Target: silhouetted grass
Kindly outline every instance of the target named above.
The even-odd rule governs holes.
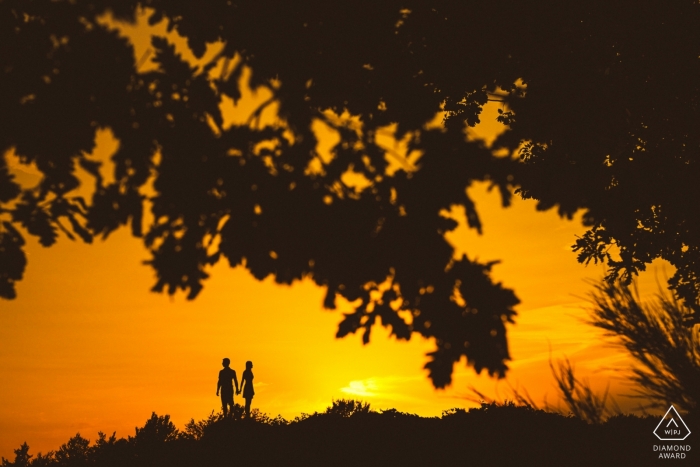
[[[340,399],[322,413],[304,414],[288,422],[280,416],[273,418],[254,409],[250,420],[241,418],[242,408],[236,405],[233,417],[226,418],[214,413],[204,420],[189,422],[183,430],[178,430],[167,416],[152,415],[133,437],[119,438],[102,434],[92,443],[78,434],[54,452],[32,457],[26,443],[16,450],[16,461],[2,460],[2,467],[17,466],[105,467],[120,466],[259,466],[353,466],[514,465],[563,466],[652,465],[657,461],[652,446],[659,443],[652,432],[660,418],[648,416],[616,415],[598,423],[589,423],[576,416],[547,411],[525,404],[490,402],[468,410],[455,408],[443,412],[442,417],[423,417],[394,410],[371,411],[368,403]],[[691,413],[686,420],[691,425],[696,420]],[[692,462],[693,451],[687,453],[686,462]]]
[[[619,282],[603,282],[597,285],[591,296],[593,306],[589,323],[604,330],[608,335],[616,338],[618,344],[627,350],[636,362],[632,369],[636,396],[653,408],[665,409],[673,402],[676,407],[688,410],[700,407],[700,327],[695,319],[695,310],[666,293],[661,289],[654,300],[641,301],[635,282],[631,287]]]

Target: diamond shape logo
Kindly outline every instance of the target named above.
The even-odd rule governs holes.
[[[691,432],[673,405],[671,405],[662,419],[655,429],[654,434],[661,440],[675,440],[673,441],[683,440],[687,438]]]

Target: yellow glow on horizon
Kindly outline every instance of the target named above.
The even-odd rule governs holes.
[[[340,391],[353,397],[367,398],[368,397],[375,397],[378,387],[375,379],[371,378],[364,381],[350,381],[347,386],[340,389]]]

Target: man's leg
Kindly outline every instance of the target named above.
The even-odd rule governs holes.
[[[226,392],[222,391],[221,394],[222,408],[224,417],[226,417],[228,413],[228,406],[232,407],[231,408],[231,414],[233,414],[233,395],[232,393],[230,394]]]
[[[221,396],[222,409],[224,418],[227,416],[227,406],[225,398],[225,394],[222,391]]]

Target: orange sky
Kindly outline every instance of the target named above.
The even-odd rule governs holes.
[[[432,343],[415,337],[409,343],[390,340],[386,329],[375,327],[371,344],[362,347],[360,335],[340,340],[333,338],[344,307],[331,313],[322,309],[324,291],[309,281],[297,282],[290,287],[277,285],[269,279],[259,283],[241,268],[232,269],[223,263],[215,266],[202,294],[190,303],[181,294],[171,297],[148,292],[155,275],[140,262],[148,257],[139,239],[131,238],[127,229],[122,229],[91,246],[61,238],[57,246],[42,248],[32,237],[27,240],[28,265],[24,280],[17,285],[19,299],[0,303],[0,457],[13,458],[12,450],[27,440],[33,453],[57,448],[77,432],[94,441],[99,430],[121,436],[131,435],[154,412],[170,415],[180,429],[190,418],[201,419],[220,407],[215,392],[221,358],[229,357],[240,376],[246,360],[254,361],[256,395],[252,405],[271,415],[281,414],[287,418],[327,407],[333,398],[358,398],[370,402],[374,408],[391,408],[430,416],[452,407],[468,407],[469,385],[495,397],[507,395],[508,384],[477,375],[462,364],[456,368],[453,385],[445,391],[434,391],[422,367]],[[560,220],[555,212],[535,212],[534,203],[515,198],[512,208],[501,209],[499,196],[478,185],[469,191],[476,199],[485,229],[482,237],[463,225],[447,236],[461,257],[462,252],[482,260],[501,259],[502,263],[494,268],[494,278],[515,290],[521,300],[515,325],[508,329],[512,358],[508,383],[526,389],[535,400],[556,403],[556,392],[549,368],[550,348],[553,359],[567,356],[576,363],[577,373],[602,391],[609,382],[612,394],[629,391],[620,372],[629,363],[625,354],[605,343],[599,331],[580,322],[591,286],[584,280],[601,278],[603,269],[579,265],[569,247],[584,230],[578,221]],[[656,292],[656,272],[662,284],[672,269],[658,264],[641,278],[640,289],[644,294]],[[238,110],[228,109],[228,121],[239,120],[260,96],[247,93]],[[135,27],[125,30],[133,35],[139,58],[147,48],[147,29]],[[6,156],[24,183],[36,183],[37,176],[27,167],[17,167],[12,154]],[[115,148],[105,131],[96,157],[106,158]],[[473,134],[490,139],[498,129],[498,124],[480,126]],[[494,118],[496,107],[489,107],[483,121]],[[632,406],[624,397],[616,397],[622,408]]]

